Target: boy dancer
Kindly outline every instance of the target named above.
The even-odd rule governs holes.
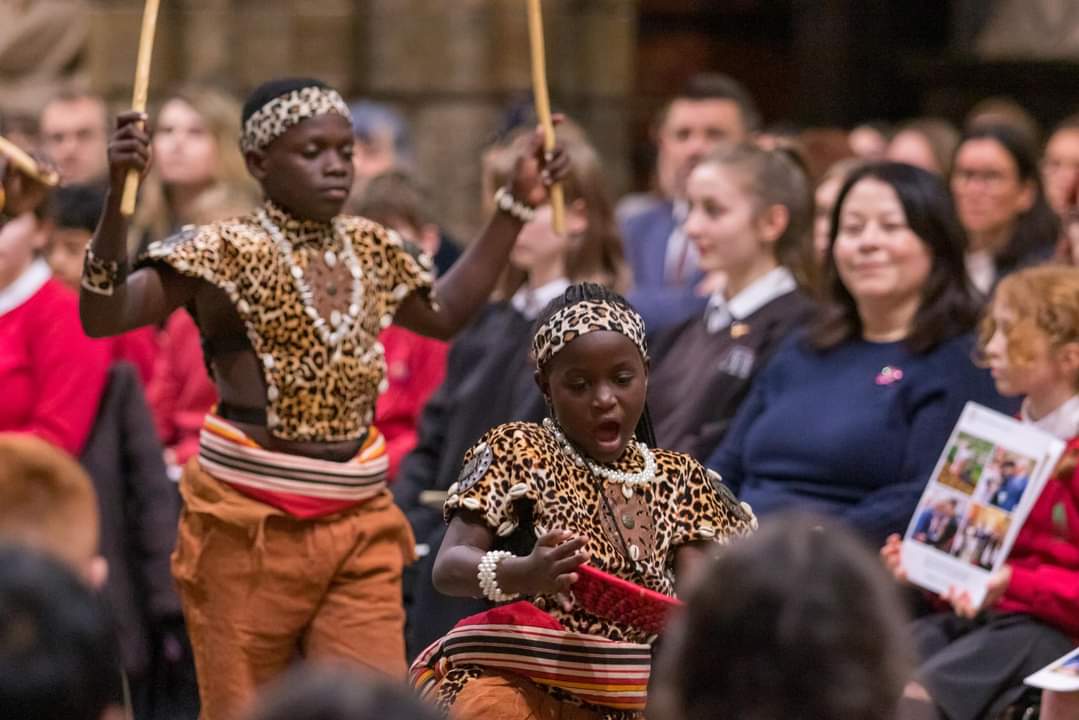
[[[244,106],[242,147],[249,170],[262,187],[267,201],[249,216],[188,230],[154,245],[128,277],[124,250],[126,225],[118,207],[127,170],[146,171],[150,147],[138,113],[123,114],[110,146],[110,197],[87,256],[82,280],[81,315],[88,334],[110,335],[162,320],[182,304],[196,317],[221,401],[205,422],[198,459],[189,462],[180,486],[185,505],[173,565],[196,658],[204,716],[212,720],[233,717],[254,688],[284,670],[298,648],[305,655],[344,658],[393,675],[404,675],[403,614],[400,597],[401,568],[412,556],[414,540],[385,486],[385,444],[371,417],[386,372],[378,332],[393,321],[426,335],[447,339],[463,326],[485,301],[521,227],[568,164],[560,152],[541,159],[539,138],[519,161],[511,186],[498,191],[500,211],[452,270],[433,285],[429,260],[380,226],[360,218],[338,215],[353,183],[352,134],[348,108],[336,91],[313,79],[271,81],[255,90]]]

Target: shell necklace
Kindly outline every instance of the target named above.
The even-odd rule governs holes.
[[[551,433],[558,443],[563,453],[579,467],[586,468],[595,476],[622,485],[622,493],[627,499],[632,498],[636,488],[645,486],[654,479],[656,471],[655,456],[643,442],[637,442],[637,446],[644,459],[644,466],[641,471],[632,473],[613,469],[597,463],[588,458],[582,456],[568,440],[554,421],[550,418],[545,418],[542,423],[544,428]]]
[[[281,230],[261,207],[257,212],[258,221],[276,245],[284,258],[297,291],[301,298],[305,313],[313,322],[316,330],[323,343],[333,351],[335,357],[339,354],[342,341],[349,333],[360,314],[363,292],[361,267],[354,253],[348,233],[344,231],[338,219],[333,220],[334,232],[342,246],[341,258],[348,270],[352,281],[347,314],[334,309],[331,313],[328,321],[321,316],[314,301],[314,293],[302,269],[293,259],[294,248]],[[339,258],[333,249],[326,249],[322,256],[328,268],[334,268]]]

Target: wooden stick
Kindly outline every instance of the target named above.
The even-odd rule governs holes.
[[[545,49],[542,14],[540,0],[528,0],[528,17],[531,54],[534,101],[538,118],[543,128],[545,151],[551,151],[555,145],[555,133],[551,113],[546,72]],[[552,228],[557,235],[565,235],[565,208],[563,188],[559,182],[550,187],[550,199],[552,211]]]
[[[132,109],[138,112],[146,112],[152,57],[159,5],[159,0],[146,0],[142,23],[133,93]],[[134,214],[139,182],[139,173],[131,169],[126,175],[121,207],[122,214],[126,217],[130,217]]]
[[[6,156],[13,166],[30,178],[47,186],[55,186],[59,184],[59,178],[56,172],[42,168],[33,158],[19,147],[0,135],[0,155]]]

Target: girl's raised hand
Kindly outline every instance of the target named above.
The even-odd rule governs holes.
[[[565,593],[578,579],[577,568],[589,558],[582,550],[586,542],[586,538],[564,530],[554,530],[546,533],[538,539],[530,555],[524,558],[521,567],[523,575],[521,585],[527,588],[523,592],[528,595]]]

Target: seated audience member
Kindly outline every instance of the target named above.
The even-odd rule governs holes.
[[[100,589],[108,575],[107,563],[99,554],[100,514],[92,481],[83,468],[66,453],[45,441],[28,434],[0,432],[0,542],[28,546],[54,556],[79,574],[91,588]]]
[[[129,235],[133,239],[129,254],[137,256],[150,241],[166,239],[183,226],[207,221],[204,212],[208,205],[234,207],[240,214],[249,211],[256,203],[257,191],[247,171],[237,140],[241,133],[239,104],[234,98],[218,90],[207,87],[192,86],[182,88],[167,95],[152,121],[152,163],[140,191],[140,198]],[[212,220],[223,219],[214,214]]]
[[[63,184],[92,184],[104,186],[107,179],[107,148],[109,125],[109,118],[104,98],[90,93],[74,91],[60,93],[49,101],[41,112],[39,128],[43,151],[57,167]]]
[[[381,332],[379,339],[385,350],[388,387],[377,400],[375,421],[386,440],[390,463],[388,481],[395,480],[402,460],[416,445],[419,416],[428,399],[444,379],[448,346],[445,342],[422,336],[397,325],[390,325]],[[400,170],[390,170],[371,179],[356,210],[358,214],[397,232],[403,238],[432,257],[436,254],[440,240],[438,227],[431,221],[430,201],[425,191],[413,177]]]
[[[982,125],[964,135],[955,155],[950,180],[956,211],[968,237],[966,265],[976,289],[987,295],[999,279],[1017,269],[1042,262],[1051,256],[1058,239],[1059,228],[1057,220],[1047,204],[1041,185],[1035,149],[1011,128],[999,125]]]
[[[121,720],[126,716],[116,702],[121,698],[121,674],[113,630],[107,611],[92,591],[67,567],[53,558],[27,547],[4,545],[0,547],[0,718],[35,720]]]
[[[74,291],[78,293],[86,249],[97,225],[105,200],[104,189],[93,185],[69,185],[57,189],[51,196],[48,203],[48,238],[45,257],[55,277]],[[145,385],[149,382],[153,373],[157,350],[156,330],[147,326],[118,336],[109,341],[113,348],[112,359],[130,362],[137,370],[140,381]]]
[[[1041,147],[1042,139],[1042,129],[1039,123],[1029,111],[1012,98],[1007,96],[991,96],[978,101],[968,112],[962,124],[963,133],[968,133],[986,126],[1005,126],[1020,137],[1022,142],[1033,148]]]
[[[931,117],[920,117],[902,124],[889,142],[886,152],[886,159],[895,162],[902,162],[919,167],[943,177],[950,177],[952,159],[959,141],[959,133],[951,123],[941,118]]]
[[[715,565],[706,571],[690,595],[685,613],[673,621],[659,661],[659,675],[652,697],[656,720],[711,720],[715,718],[742,718],[756,720],[820,719],[835,720],[887,720],[892,718],[910,665],[904,629],[904,612],[896,591],[876,560],[849,531],[822,519],[794,515],[726,548]]]
[[[707,464],[767,523],[767,516],[790,506],[835,516],[878,543],[907,524],[938,457],[965,403],[972,400],[1001,410],[1014,407],[996,394],[989,373],[970,364],[978,304],[963,267],[963,236],[942,180],[926,171],[896,162],[863,166],[850,174],[839,194],[824,281],[825,300],[810,330],[790,337],[760,373],[719,449]]]
[[[1041,176],[1047,202],[1062,222],[1075,207],[1075,192],[1079,179],[1079,113],[1068,117],[1055,127],[1045,147],[1041,165]]]
[[[748,142],[760,126],[760,116],[752,97],[740,83],[724,74],[701,74],[693,77],[663,110],[657,124],[657,179],[665,201],[627,220],[622,225],[627,261],[632,272],[634,286],[629,299],[644,318],[650,334],[673,327],[697,315],[704,308],[708,292],[696,292],[704,277],[697,265],[696,250],[680,228],[687,211],[685,195],[687,178],[698,161],[721,144]]]
[[[246,720],[437,720],[440,715],[404,689],[380,680],[368,678],[344,667],[300,665],[265,689]]]
[[[376,176],[397,169],[409,174],[415,171],[415,158],[408,124],[404,117],[389,106],[366,100],[361,100],[350,105],[355,142],[353,154],[354,182],[344,213],[363,215],[360,209],[363,204],[368,183]],[[460,255],[457,243],[437,228],[438,242],[433,244],[431,254],[438,272],[445,273]]]
[[[795,275],[804,266],[811,216],[809,180],[783,150],[766,151],[746,144],[723,148],[699,162],[686,184],[690,210],[683,229],[697,249],[701,269],[725,275],[724,287],[712,295],[705,313],[658,337],[652,345],[653,368],[649,404],[658,442],[664,447],[706,460],[720,443],[755,374],[787,334],[809,316],[813,306],[799,288]]]
[[[0,432],[13,431],[33,433],[78,456],[89,435],[105,385],[110,356],[110,345],[87,338],[79,323],[77,296],[52,276],[47,262],[41,255],[48,239],[42,206],[47,193],[36,191],[22,173],[8,164],[0,152],[0,172],[6,205],[0,212],[0,388],[4,394],[0,407]]]
[[[1022,679],[1074,648],[1079,632],[1079,338],[1079,268],[1041,267],[1020,271],[1000,281],[982,326],[979,345],[984,362],[991,368],[998,390],[1006,396],[1024,396],[1019,418],[1067,442],[1065,454],[1031,510],[1003,567],[989,577],[987,594],[979,607],[973,604],[968,594],[950,590],[941,597],[951,608],[917,620],[910,629],[922,661],[905,693],[904,719],[943,718],[950,720],[993,718],[1026,694]],[[889,537],[880,554],[897,579],[906,580],[899,534]]]
[[[813,253],[819,268],[823,268],[826,264],[830,243],[830,232],[833,221],[836,200],[845,180],[851,172],[862,165],[864,161],[858,158],[846,158],[835,163],[824,172],[817,184],[814,195]]]
[[[540,421],[546,413],[544,401],[534,379],[535,367],[528,354],[534,322],[547,303],[564,292],[572,281],[590,280],[618,289],[626,284],[626,272],[611,203],[605,189],[599,157],[580,131],[564,125],[559,131],[572,165],[565,184],[567,233],[563,237],[552,232],[550,207],[538,207],[535,219],[524,227],[510,255],[510,265],[499,282],[494,301],[454,340],[449,353],[445,380],[431,397],[420,418],[418,445],[402,464],[394,495],[409,519],[418,542],[431,550],[415,567],[415,596],[409,608],[408,646],[411,656],[442,635],[459,619],[485,608],[483,604],[467,598],[448,598],[436,592],[431,583],[431,567],[445,531],[440,502],[433,505],[420,501],[423,491],[446,491],[458,478],[465,452],[491,427],[508,421]],[[485,173],[497,188],[509,177],[517,145],[512,141],[485,157]]]
[[[867,162],[874,162],[884,160],[892,129],[887,124],[877,121],[871,121],[862,123],[852,128],[848,135],[848,144],[855,157]]]

